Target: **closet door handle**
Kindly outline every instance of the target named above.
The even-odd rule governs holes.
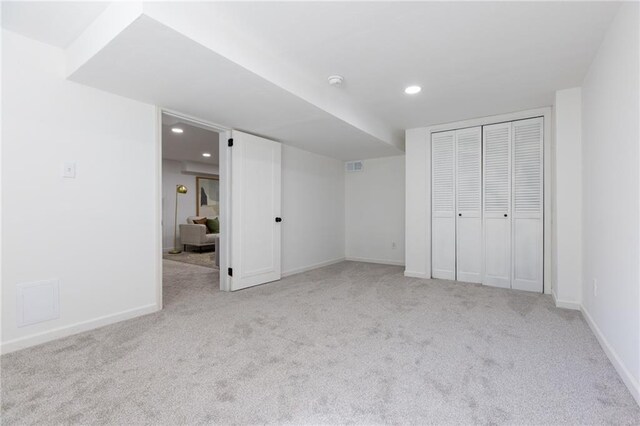
[[[461,217],[462,215],[462,213],[460,213],[457,215]]]
[[[504,217],[508,217],[508,216],[505,212]]]

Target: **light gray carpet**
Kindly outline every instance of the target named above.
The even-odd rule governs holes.
[[[191,251],[187,252],[183,251],[182,253],[176,254],[164,253],[163,258],[167,260],[171,260],[180,262],[212,268],[219,269],[215,264],[215,251],[201,252],[195,252]]]
[[[400,267],[347,262],[286,278],[280,282],[232,293],[217,291],[217,271],[165,260],[165,305],[164,311],[2,357],[2,423],[7,424],[251,424],[274,423],[517,424],[640,424],[640,411],[578,312],[556,309],[548,296],[442,281],[404,278]]]

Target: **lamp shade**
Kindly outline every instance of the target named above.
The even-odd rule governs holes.
[[[177,193],[182,194],[186,194],[187,192],[188,191],[186,186],[182,185],[177,185],[176,189]]]

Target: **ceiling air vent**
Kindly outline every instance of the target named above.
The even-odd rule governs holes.
[[[350,161],[345,163],[346,171],[349,172],[361,172],[363,169],[363,161]]]

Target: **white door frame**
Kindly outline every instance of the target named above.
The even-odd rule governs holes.
[[[219,264],[220,288],[221,291],[230,291],[231,289],[228,272],[231,262],[231,248],[230,244],[231,226],[231,181],[230,177],[231,165],[231,158],[232,150],[228,145],[228,141],[231,137],[231,129],[227,129],[221,133],[221,140],[219,144],[219,166],[220,188],[220,210],[219,214],[220,224],[220,235],[219,239],[220,253],[220,266]]]
[[[478,118],[430,126],[426,127],[428,148],[429,153],[431,149],[431,137],[432,133],[486,125],[537,117],[544,117],[544,140],[543,144],[544,156],[543,176],[544,184],[544,220],[543,227],[544,241],[543,248],[544,264],[543,290],[545,294],[550,294],[552,285],[551,276],[552,259],[551,254],[551,246],[552,240],[551,236],[552,200],[552,179],[554,179],[551,163],[552,142],[551,138],[552,118],[552,107],[544,107],[511,113]],[[427,210],[428,217],[426,221],[427,232],[425,236],[427,240],[427,247],[431,247],[431,206]],[[431,164],[428,164],[429,172],[426,177],[426,184],[427,192],[424,197],[430,199],[431,187]],[[428,268],[427,273],[431,278],[431,259],[427,259]],[[430,153],[428,156],[430,163],[431,157]],[[433,254],[429,253],[429,257]]]
[[[231,129],[225,126],[165,108],[157,107],[156,112],[157,119],[156,134],[157,153],[156,160],[156,186],[157,190],[156,201],[156,260],[156,303],[158,311],[163,308],[162,246],[162,150],[162,115],[166,114],[187,122],[198,127],[214,131],[220,133],[219,154],[220,210],[220,232],[219,247],[215,248],[220,251],[220,290],[228,291],[227,269],[229,262],[229,236],[230,228],[228,219],[230,215],[230,195],[228,174],[229,170],[230,152],[226,142],[230,135]]]

